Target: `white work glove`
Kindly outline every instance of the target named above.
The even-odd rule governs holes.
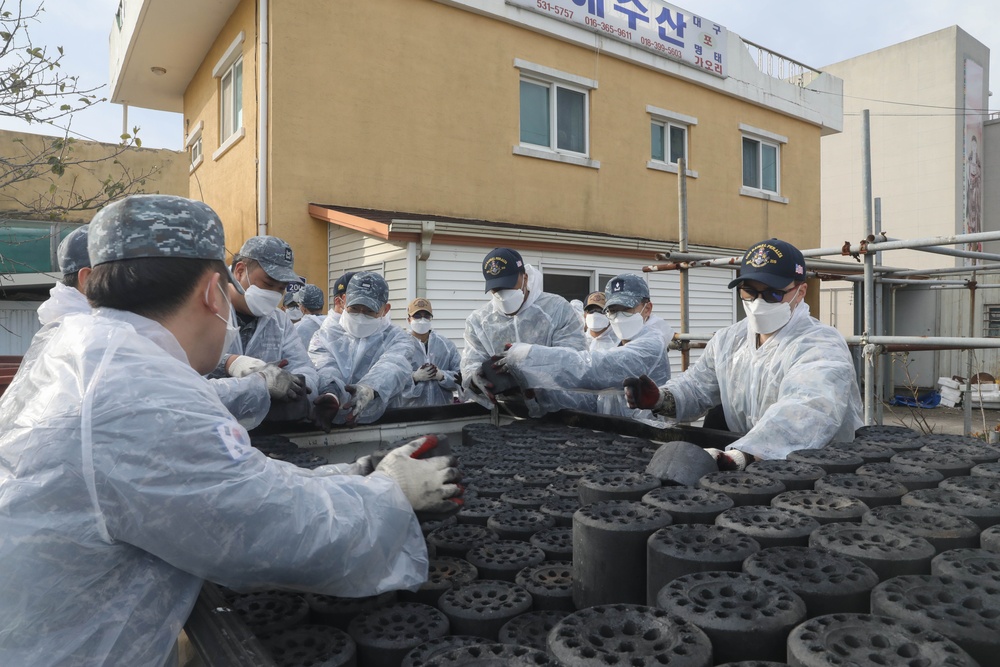
[[[460,481],[460,474],[451,457],[440,456],[423,459],[418,458],[437,445],[437,436],[430,435],[420,438],[395,449],[385,456],[376,468],[376,472],[381,472],[393,479],[400,487],[415,511],[446,512],[454,509],[463,503],[461,496],[464,489],[456,482]]]
[[[707,448],[704,450],[715,459],[720,471],[742,471],[746,469],[747,465],[755,460],[755,457],[735,449],[725,450],[726,451],[712,448]]]
[[[367,455],[359,458],[348,467],[347,474],[358,475],[370,475],[374,470],[372,455]]]
[[[241,378],[260,371],[267,365],[264,361],[249,356],[239,355],[230,363],[227,369],[227,373],[232,377]]]
[[[505,373],[509,373],[511,369],[515,369],[524,363],[531,349],[531,345],[524,343],[515,343],[513,344],[507,343],[504,352],[497,356],[494,365],[498,372]]]
[[[274,400],[296,400],[306,395],[309,391],[305,384],[304,375],[293,375],[282,367],[288,363],[285,359],[275,364],[265,364],[258,372],[264,377],[270,397]]]
[[[424,364],[412,373],[412,378],[414,382],[425,382],[434,379],[437,373],[436,367],[432,364]]]
[[[342,406],[347,412],[346,421],[350,424],[354,424],[359,416],[375,398],[375,392],[372,388],[365,385],[358,384],[356,385],[348,385],[344,388],[352,397]]]
[[[445,378],[445,374],[442,370],[436,369],[436,374],[435,372],[434,380],[438,382],[442,382]]]

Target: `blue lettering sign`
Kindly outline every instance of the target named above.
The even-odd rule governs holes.
[[[614,6],[615,9],[628,16],[629,29],[636,29],[638,19],[648,24],[650,20],[646,14],[648,10],[639,0],[627,0],[627,2],[617,2]],[[635,5],[635,9],[628,8],[626,5]]]

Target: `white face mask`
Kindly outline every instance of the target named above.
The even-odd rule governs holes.
[[[761,297],[750,301],[742,300],[743,307],[746,314],[750,331],[756,334],[772,334],[789,322],[792,314],[791,303],[783,301],[775,304],[767,303]]]
[[[256,285],[251,285],[245,289],[245,299],[247,307],[254,316],[263,316],[276,309],[282,300],[282,293],[264,289]]]
[[[618,337],[623,340],[631,340],[638,334],[645,324],[641,314],[637,313],[630,313],[620,312],[609,315],[610,324],[613,330]]]
[[[429,333],[432,328],[432,320],[425,318],[413,318],[410,323],[410,328],[413,333],[423,335]]]
[[[303,313],[300,308],[287,308],[286,313],[293,322],[297,322],[303,317]]]
[[[345,312],[341,314],[340,323],[347,333],[358,338],[365,338],[377,332],[383,324],[382,318],[375,316],[370,316],[358,313]]]
[[[513,315],[520,309],[525,299],[525,295],[522,289],[513,289],[499,290],[492,294],[492,299],[495,310],[499,313],[507,315]]]
[[[585,319],[587,328],[592,331],[601,331],[607,328],[610,322],[608,318],[605,314],[596,312],[586,314]]]
[[[239,328],[234,321],[234,313],[224,289],[221,284],[217,284],[222,292],[226,305],[226,310],[229,314],[228,318],[223,317],[218,313],[213,314],[226,323],[226,332],[222,350],[223,353],[233,348],[239,337]],[[208,299],[208,292],[206,292],[206,303]]]

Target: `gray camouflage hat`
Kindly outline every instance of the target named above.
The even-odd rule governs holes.
[[[301,305],[312,311],[317,311],[323,308],[325,300],[323,292],[318,286],[311,284],[307,284],[299,291],[297,299]]]
[[[388,285],[382,276],[373,272],[364,271],[354,274],[347,286],[345,307],[356,305],[365,306],[375,312],[380,311],[388,301]]]
[[[630,309],[635,307],[650,297],[648,286],[642,277],[633,273],[625,273],[612,278],[607,284],[605,290],[606,308],[617,305],[626,307]]]
[[[80,269],[90,267],[91,263],[88,251],[88,233],[89,225],[82,225],[69,233],[60,243],[57,250],[58,263],[60,271],[66,276],[77,273]]]
[[[277,237],[271,236],[255,236],[247,240],[239,251],[238,256],[252,259],[258,262],[270,278],[280,282],[291,283],[299,280],[299,276],[293,269],[293,252],[289,244]]]
[[[96,213],[89,226],[88,250],[92,265],[96,267],[104,263],[129,259],[166,257],[225,261],[224,228],[218,216],[208,205],[201,202],[173,195],[144,194],[129,196],[105,206]],[[230,281],[240,294],[245,292],[229,271]]]

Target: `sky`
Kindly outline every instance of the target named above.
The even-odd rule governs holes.
[[[996,0],[678,0],[672,4],[720,24],[748,40],[816,69],[957,24],[1000,57],[1000,28]],[[106,97],[109,77],[108,39],[119,0],[45,0],[41,21],[29,27],[36,46],[65,47],[64,71],[79,76],[81,87],[104,86],[97,94]],[[181,149],[183,141],[182,115],[129,107],[129,127],[139,125],[143,147]],[[122,107],[104,102],[74,115],[69,129],[77,137],[117,143],[122,130]],[[62,130],[46,126],[29,125],[0,117],[0,128],[46,134],[60,134]],[[991,109],[1000,109],[1000,61],[991,71],[990,89],[999,93],[989,101]],[[40,0],[25,0],[28,6]]]

